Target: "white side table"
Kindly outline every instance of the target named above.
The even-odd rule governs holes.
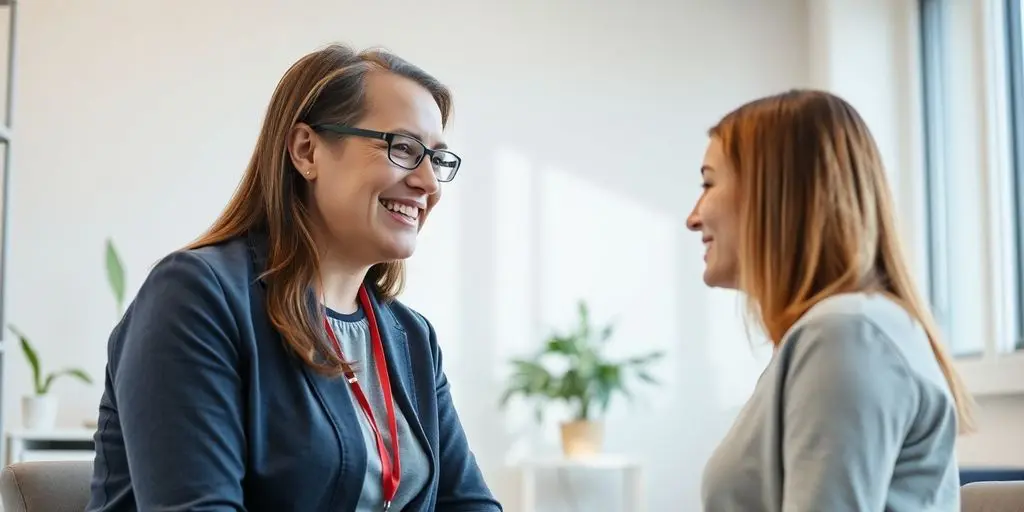
[[[95,454],[93,436],[96,430],[84,428],[78,429],[70,429],[42,430],[12,430],[7,435],[6,464],[29,461],[74,460],[94,460]]]
[[[646,504],[644,500],[642,467],[640,463],[622,456],[608,455],[600,455],[592,457],[575,459],[558,457],[532,458],[519,461],[514,464],[521,472],[520,496],[523,512],[536,512],[536,478],[539,470],[585,469],[590,470],[604,470],[622,472],[624,488],[623,496],[624,502],[622,512],[646,512]]]

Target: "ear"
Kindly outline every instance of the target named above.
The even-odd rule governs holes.
[[[316,178],[316,169],[314,163],[314,156],[316,144],[319,140],[317,135],[311,127],[304,123],[298,123],[289,131],[286,143],[287,151],[293,165],[305,179],[312,180]]]

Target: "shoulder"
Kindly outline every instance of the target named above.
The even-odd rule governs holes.
[[[850,293],[828,298],[811,308],[790,330],[784,338],[780,355],[783,351],[793,360],[810,357],[832,360],[838,365],[863,367],[870,364],[873,368],[886,369],[910,379],[931,380],[938,371],[938,366],[927,335],[922,326],[897,302],[881,294]]]
[[[231,284],[249,284],[257,278],[254,265],[255,249],[245,237],[239,237],[221,243],[193,249],[185,249],[172,254],[168,257],[189,260],[194,260],[195,265],[205,267],[206,271],[210,272],[223,282]]]
[[[413,362],[426,365],[435,369],[435,374],[441,366],[442,352],[434,326],[424,315],[397,299],[393,299],[383,308],[390,317],[391,323],[399,330],[403,332],[406,343],[406,351]]]
[[[151,361],[145,358],[172,357],[179,358],[205,354],[219,354],[232,357],[238,353],[237,341],[240,336],[237,317],[247,307],[248,297],[240,288],[244,282],[241,272],[234,268],[246,263],[238,258],[238,243],[233,241],[216,246],[176,251],[167,255],[154,265],[119,324],[112,333],[108,346],[109,356],[114,362],[115,369],[125,361]]]
[[[428,338],[433,338],[434,331],[433,326],[425,316],[418,311],[397,299],[387,302],[387,309],[392,316],[396,326],[400,328],[410,335],[418,335]]]
[[[918,376],[907,359],[907,353],[901,345],[928,347],[928,341],[922,330],[912,321],[901,321],[898,317],[902,308],[887,299],[870,297],[862,294],[850,294],[827,299],[807,312],[787,333],[776,357],[782,375],[786,380],[784,391],[791,394],[816,393],[822,390],[830,390],[845,401],[865,400],[877,405],[900,401],[900,407],[917,400]],[[891,393],[896,389],[906,389],[909,393]],[[877,304],[876,300],[887,301],[891,304]],[[820,394],[823,400],[830,399]]]
[[[177,250],[165,256],[155,264],[141,286],[126,314],[126,320],[152,319],[189,316],[195,321],[216,322],[232,322],[233,311],[247,303],[248,293],[253,274],[246,241],[241,238],[219,244],[193,249]]]
[[[165,295],[169,291],[179,290],[186,295],[193,293],[223,295],[245,294],[249,284],[255,279],[247,244],[244,239],[234,239],[219,244],[192,249],[181,249],[166,255],[155,264],[139,290],[139,298],[144,298],[147,293],[153,292]]]

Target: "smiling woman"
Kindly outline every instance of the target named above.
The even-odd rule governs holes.
[[[709,286],[737,289],[748,297],[750,313],[773,344],[774,355],[729,432],[707,463],[702,490],[706,510],[889,510],[893,511],[958,510],[960,501],[955,445],[958,430],[971,430],[971,403],[945,351],[932,315],[912,281],[896,229],[893,200],[877,144],[860,114],[845,100],[823,91],[795,90],[751,101],[730,112],[712,128],[702,171],[704,191],[688,219],[689,228],[700,233],[707,247],[704,278]]]
[[[404,260],[413,254],[420,229],[441,197],[441,183],[453,180],[462,162],[442,141],[452,106],[450,91],[426,72],[384,51],[355,52],[337,44],[305,56],[287,71],[274,93],[254,151],[239,188],[219,219],[191,246],[168,256],[154,268],[122,321],[111,335],[105,390],[100,404],[95,469],[89,510],[304,510],[501,511],[482,477],[453,404],[434,329],[425,318],[396,300],[404,280]]]

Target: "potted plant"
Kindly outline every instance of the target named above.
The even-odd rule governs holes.
[[[77,368],[66,369],[44,375],[37,352],[27,336],[14,325],[7,326],[14,335],[18,337],[22,350],[33,372],[33,394],[24,396],[22,400],[23,424],[25,428],[35,430],[50,429],[55,426],[58,409],[57,398],[49,393],[55,380],[64,376],[71,376],[88,384],[92,384],[92,379],[84,370]],[[105,263],[107,280],[114,298],[118,313],[122,314],[125,295],[125,274],[121,260],[112,240],[108,238],[106,242]]]
[[[24,396],[22,400],[22,414],[23,424],[26,429],[37,430],[51,429],[55,426],[58,408],[57,397],[50,394],[51,387],[57,378],[68,376],[74,377],[88,384],[92,382],[90,376],[83,370],[76,368],[64,369],[44,375],[42,369],[39,356],[26,335],[25,335],[12,324],[9,328],[19,339],[22,350],[33,372],[33,394]]]
[[[632,384],[636,381],[652,384],[659,383],[649,372],[649,365],[662,357],[663,353],[658,351],[614,361],[603,354],[603,350],[613,335],[614,329],[612,324],[599,328],[592,327],[587,304],[581,300],[578,304],[578,324],[573,331],[552,334],[539,352],[528,358],[512,359],[513,371],[500,401],[502,408],[516,395],[534,403],[537,420],[541,421],[544,406],[551,402],[564,402],[569,406],[572,414],[570,420],[561,423],[562,452],[569,458],[593,455],[601,451],[604,434],[601,418],[608,408],[613,397],[618,394],[632,399]],[[549,365],[559,360],[564,371],[550,371]]]

